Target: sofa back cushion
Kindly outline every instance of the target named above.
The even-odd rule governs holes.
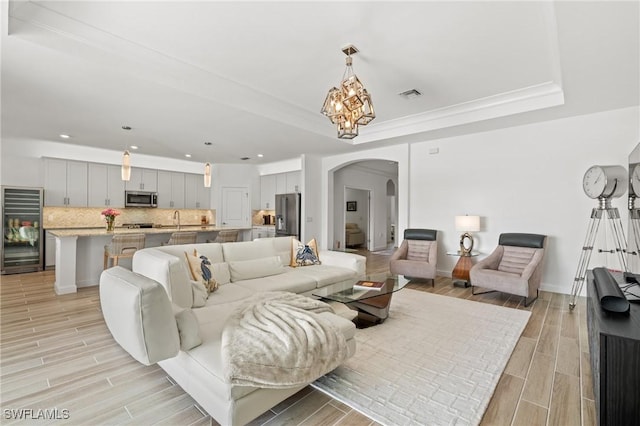
[[[266,257],[254,259],[228,262],[232,282],[234,282],[259,278],[280,274],[285,272],[285,269],[279,257],[277,256],[273,256],[269,257]]]
[[[524,270],[530,263],[535,253],[538,249],[526,247],[510,246],[505,245],[503,248],[503,254],[498,267],[499,271],[507,272],[521,275]]]
[[[163,286],[151,279],[132,272],[119,266],[102,271],[100,278],[100,297],[101,307],[105,321],[116,342],[136,360],[146,365],[150,365],[162,360],[176,356],[180,349],[180,340],[176,321],[171,303]]]
[[[408,247],[407,255],[406,259],[414,261],[428,261],[431,247],[434,243],[433,241],[419,240],[404,240],[407,241]]]
[[[253,240],[251,241],[221,243],[225,262],[241,261],[269,257],[276,256],[273,241],[269,238]]]
[[[292,256],[291,251],[292,242],[294,239],[294,237],[289,236],[285,237],[268,238],[272,241],[276,255],[280,257],[282,262],[283,266],[287,266],[290,264],[291,256]]]
[[[184,248],[180,249],[174,254],[165,250],[165,247],[141,249],[134,253],[132,264],[133,271],[150,278],[158,282],[165,287],[170,300],[181,307],[186,308],[190,308],[193,302],[192,289],[190,281],[190,275],[184,254]]]
[[[184,257],[184,252],[193,253],[195,249],[200,254],[206,256],[212,264],[224,262],[223,250],[222,249],[222,244],[218,243],[198,243],[194,244],[177,245],[157,247],[155,248],[178,257]]]

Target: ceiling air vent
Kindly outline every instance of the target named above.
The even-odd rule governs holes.
[[[413,99],[423,95],[422,94],[422,93],[416,89],[412,89],[399,93],[399,96],[403,97],[406,99]]]

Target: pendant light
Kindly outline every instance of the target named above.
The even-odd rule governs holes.
[[[205,162],[204,173],[204,187],[209,188],[211,187],[211,165],[208,161],[206,164]]]
[[[130,154],[128,150],[125,150],[123,155],[121,169],[121,179],[124,181],[129,181],[130,179],[131,173],[130,158]]]
[[[321,113],[328,117],[332,123],[337,125],[338,138],[343,139],[352,139],[358,136],[358,127],[361,125],[366,125],[376,118],[371,97],[367,90],[352,70],[352,59],[351,55],[355,54],[359,51],[355,46],[349,45],[342,49],[343,53],[347,55],[346,60],[346,68],[341,83],[336,87],[331,88],[326,97],[322,108]]]
[[[121,181],[129,181],[131,176],[130,155],[128,149],[125,149],[122,160],[121,171]],[[121,127],[124,131],[130,131],[131,127],[126,125]]]

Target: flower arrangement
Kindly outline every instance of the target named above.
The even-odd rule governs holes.
[[[110,208],[103,210],[101,213],[105,218],[106,223],[107,227],[107,231],[112,231],[114,230],[115,220],[116,216],[120,215],[120,211]]]

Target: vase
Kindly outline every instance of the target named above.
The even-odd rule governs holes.
[[[107,232],[113,232],[114,230],[115,222],[115,218],[107,218],[106,221],[106,228]]]

